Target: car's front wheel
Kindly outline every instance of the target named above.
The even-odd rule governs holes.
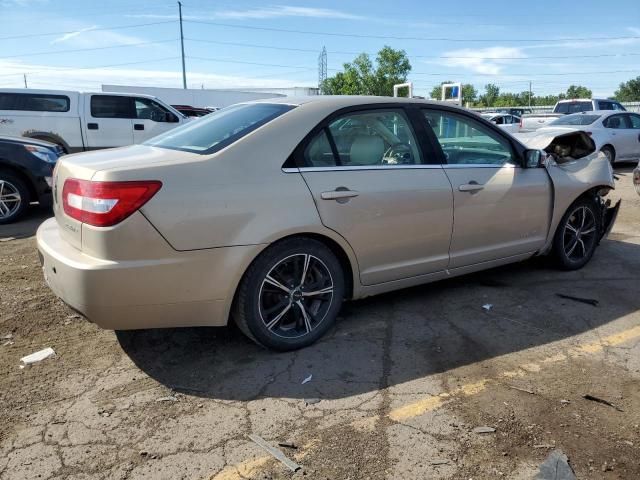
[[[554,240],[554,253],[560,267],[567,270],[574,270],[582,268],[590,260],[594,253],[600,237],[601,223],[600,211],[593,200],[583,197],[572,204],[563,217],[557,229]]]
[[[10,172],[0,171],[0,224],[5,224],[13,222],[17,220],[23,215],[29,204],[29,191],[22,179]]]
[[[344,273],[335,254],[321,242],[307,238],[293,238],[276,243],[265,250],[254,262],[243,277],[236,300],[234,315],[237,325],[249,338],[266,347],[278,350],[295,350],[311,344],[325,334],[335,321],[341,306],[345,291]]]

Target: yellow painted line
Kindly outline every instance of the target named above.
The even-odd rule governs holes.
[[[418,416],[438,408],[449,398],[462,395],[469,396],[477,394],[484,390],[489,380],[484,378],[483,380],[470,384],[466,384],[450,392],[446,392],[435,396],[431,396],[421,400],[393,410],[388,415],[393,421],[399,421]]]
[[[530,373],[535,373],[540,371],[543,365],[558,363],[566,360],[570,356],[575,356],[598,353],[608,346],[616,346],[626,342],[640,338],[640,325],[630,329],[604,337],[601,341],[589,343],[569,349],[568,354],[560,353],[543,358],[536,363],[531,362],[522,364],[515,370],[503,371],[498,377],[522,377]],[[416,417],[439,408],[448,400],[460,396],[470,396],[482,393],[494,379],[483,379],[476,382],[463,385],[451,391],[428,397],[395,409],[388,414],[389,418],[397,422]],[[219,473],[211,477],[210,480],[241,480],[245,478],[249,478],[273,459],[270,455],[242,462],[234,466],[227,467]],[[351,426],[363,430],[373,430],[378,419],[377,415],[352,421]],[[294,457],[298,460],[303,458],[317,445],[317,441],[312,441],[303,447],[303,451]]]
[[[395,421],[400,421],[415,417],[439,408],[450,398],[458,396],[469,396],[477,394],[485,390],[491,379],[483,379],[474,383],[464,385],[452,391],[425,398],[390,411],[388,417]],[[589,343],[570,349],[569,356],[598,353],[608,346],[615,346],[640,337],[640,325],[627,330],[605,337],[599,342]],[[567,360],[567,355],[560,353],[543,358],[537,363],[530,362],[522,364],[516,370],[504,371],[498,376],[510,378],[522,377],[530,373],[538,373],[542,368],[542,364],[552,364]]]

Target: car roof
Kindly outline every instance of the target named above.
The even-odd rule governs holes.
[[[147,94],[136,93],[118,92],[83,91],[66,90],[44,89],[6,88],[0,88],[0,93],[36,94],[65,95],[91,94],[115,96],[133,96],[154,99],[158,99],[155,96]]]
[[[274,103],[298,106],[309,104],[317,104],[321,103],[328,108],[338,109],[353,106],[361,105],[398,103],[409,104],[445,105],[462,109],[451,102],[434,101],[416,98],[378,96],[353,96],[345,95],[343,96],[319,95],[313,96],[282,97],[256,100],[242,103]]]

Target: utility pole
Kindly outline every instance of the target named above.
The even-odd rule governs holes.
[[[532,90],[532,83],[533,82],[529,81],[529,108],[531,108],[531,104]]]
[[[182,5],[180,1],[178,1],[179,11],[180,34],[181,48],[182,68],[183,84],[183,88],[187,90],[186,71],[185,64],[184,43],[183,28],[182,9]]]
[[[26,74],[23,74],[24,82],[25,89],[28,88],[27,82],[27,78]]]

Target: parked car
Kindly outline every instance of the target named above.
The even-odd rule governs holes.
[[[550,123],[548,127],[540,128],[538,132],[562,132],[578,130],[584,130],[592,137],[598,150],[605,154],[607,158],[612,164],[618,161],[635,161],[640,160],[640,114],[628,112],[612,111],[594,111],[568,115],[557,119]]]
[[[20,136],[49,141],[62,147],[66,153],[71,153],[100,148],[115,147],[137,144],[186,122],[186,117],[157,98],[148,95],[115,93],[85,93],[70,91],[19,89],[0,89],[0,135]]]
[[[492,123],[496,124],[500,128],[506,131],[511,133],[515,133],[519,131],[520,118],[516,116],[510,114],[500,113],[483,113],[481,116]]]
[[[39,202],[41,206],[51,206],[52,173],[59,156],[63,154],[59,146],[48,142],[24,138],[0,136],[0,225],[15,222],[24,214],[30,203]]]
[[[317,96],[262,100],[229,107],[137,146],[64,157],[56,168],[54,218],[43,223],[36,234],[45,277],[51,289],[68,304],[105,329],[128,329],[226,324],[231,316],[246,335],[263,346],[281,350],[301,348],[319,339],[334,323],[344,299],[355,299],[523,260],[552,252],[561,268],[576,269],[586,264],[614,221],[619,204],[612,208],[602,197],[615,186],[611,166],[583,131],[536,140],[536,149],[529,149],[503,130],[466,109],[429,101],[382,97]]]
[[[556,119],[568,114],[593,111],[596,110],[604,110],[627,111],[618,101],[604,99],[572,99],[568,100],[561,100],[556,103],[552,113],[538,113],[527,115],[521,115],[520,132],[530,132],[547,126]]]
[[[188,105],[172,105],[173,109],[174,108],[187,117],[201,117],[213,112],[215,111],[207,108],[203,108],[195,107]]]
[[[499,113],[504,113],[512,115],[518,117],[520,117],[525,114],[529,114],[533,112],[530,108],[522,107],[510,107],[508,108],[500,108],[496,110]]]

